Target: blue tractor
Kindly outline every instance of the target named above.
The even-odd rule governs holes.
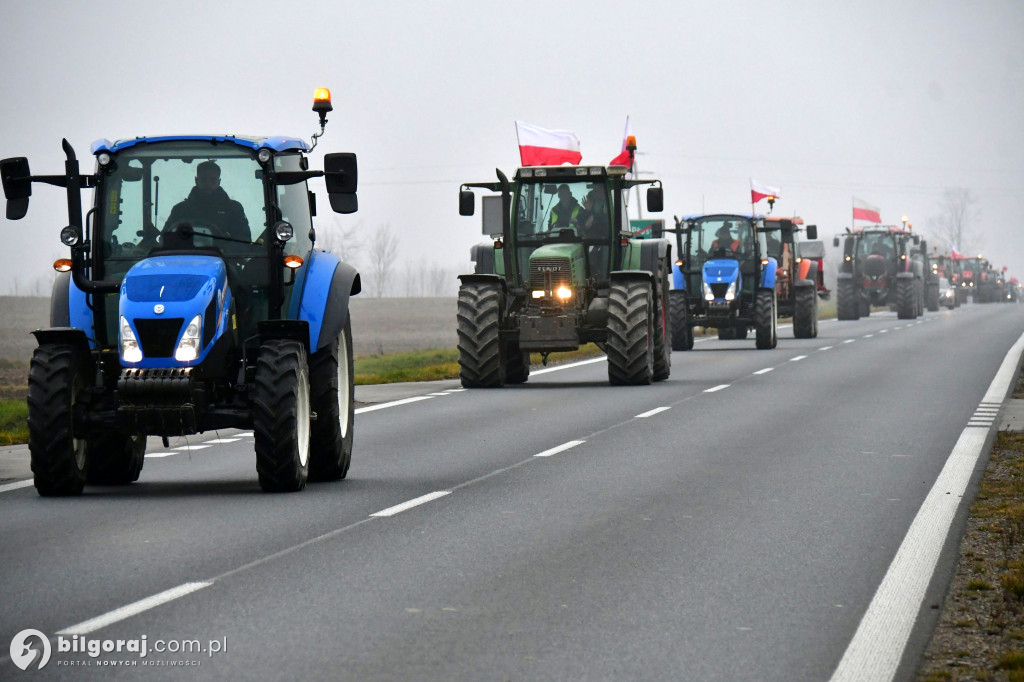
[[[678,257],[673,266],[673,289],[669,293],[673,350],[691,350],[693,346],[693,327],[716,328],[720,339],[746,339],[749,330],[754,329],[757,349],[776,348],[778,305],[776,290],[777,260],[770,255],[769,230],[761,217],[730,214],[716,214],[675,219]]]
[[[323,176],[332,209],[340,214],[356,212],[357,163],[354,153],[326,154],[323,171],[310,169],[307,156],[323,133],[331,106],[329,90],[318,89],[313,103],[321,124],[310,145],[299,138],[186,135],[94,142],[95,173],[82,175],[73,147],[64,140],[65,172],[60,175],[31,175],[26,157],[0,160],[8,220],[25,216],[34,182],[66,188],[69,223],[59,234],[71,257],[58,260],[51,304],[51,327],[33,332],[38,344],[30,364],[28,407],[29,445],[34,482],[40,496],[78,495],[86,484],[124,485],[139,479],[148,436],[179,436],[226,428],[253,429],[258,482],[265,491],[301,490],[307,481],[345,478],[352,452],[354,404],[349,297],[361,291],[359,273],[331,252],[315,248],[315,197],[306,180]],[[93,204],[83,217],[81,190],[93,189]]]

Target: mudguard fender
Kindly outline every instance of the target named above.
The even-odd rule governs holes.
[[[361,290],[361,281],[358,271],[332,253],[325,251],[314,251],[306,275],[297,318],[308,323],[309,333],[309,347],[314,352],[327,345],[340,334],[348,317],[349,301],[350,296],[358,294]]]
[[[684,275],[679,266],[676,262],[672,262],[672,275],[673,289],[678,290],[686,290],[686,283]]]
[[[75,328],[83,330],[89,346],[95,349],[95,336],[93,315],[87,304],[85,293],[75,285],[70,272],[57,274],[52,288],[50,318],[50,327],[55,328]]]
[[[768,263],[763,266],[762,270],[760,288],[774,289],[775,285],[777,269],[777,262],[774,257],[767,258]]]

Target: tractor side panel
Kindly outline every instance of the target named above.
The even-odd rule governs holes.
[[[769,256],[767,264],[763,266],[761,282],[760,284],[761,288],[769,288],[774,289],[776,284],[777,262],[774,258],[770,257]]]

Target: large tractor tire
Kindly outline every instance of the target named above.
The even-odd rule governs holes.
[[[901,279],[896,282],[897,294],[897,315],[898,319],[912,319],[916,318],[917,306],[917,302],[915,281],[911,279]]]
[[[520,351],[518,343],[507,345],[504,355],[505,369],[505,384],[521,384],[527,382],[530,374],[530,352]]]
[[[813,286],[804,286],[796,288],[795,293],[793,324],[794,338],[816,338],[818,334],[818,305],[816,293]]]
[[[671,371],[672,334],[668,295],[667,278],[662,284],[659,303],[654,311],[653,368],[653,381],[662,381],[669,378]]]
[[[856,320],[860,318],[860,304],[859,297],[851,280],[840,280],[837,285],[837,316],[838,320]]]
[[[925,309],[925,285],[923,280],[915,280],[915,299],[916,303],[915,314],[917,316],[923,316]]]
[[[610,292],[606,347],[609,380],[612,385],[643,385],[652,383],[654,371],[654,317],[652,289],[650,282],[640,279],[613,281]]]
[[[756,349],[774,349],[777,345],[777,303],[774,289],[760,289],[756,294],[754,310]]]
[[[672,334],[672,351],[683,351],[692,350],[694,341],[693,330],[688,321],[688,309],[685,291],[679,290],[669,291],[669,299]]]
[[[939,287],[937,282],[935,283],[930,283],[926,285],[926,304],[928,312],[935,312],[939,311],[940,306]]]
[[[87,442],[85,438],[75,438],[73,431],[73,413],[75,404],[88,385],[87,363],[81,351],[71,346],[46,344],[36,348],[31,359],[28,386],[28,442],[35,487],[41,496],[65,496],[81,494],[86,480],[87,454]]]
[[[112,429],[90,435],[87,442],[87,482],[91,484],[106,485],[126,485],[138,480],[143,466],[146,447],[146,436],[139,434],[128,434]]]
[[[291,492],[301,490],[308,479],[311,432],[311,405],[309,371],[305,348],[298,342],[286,340],[270,340],[260,347],[254,382],[254,435],[257,473],[260,485],[266,492]]]
[[[717,329],[717,336],[719,340],[735,340],[737,337],[737,327],[721,327]]]
[[[749,328],[745,325],[740,324],[735,327],[734,336],[735,340],[744,340],[748,337]]]
[[[317,415],[311,429],[308,479],[316,481],[326,481],[344,479],[350,466],[354,437],[354,375],[351,324],[349,316],[341,333],[328,345],[315,352],[309,359],[310,402],[312,411]]]
[[[500,284],[472,282],[463,284],[459,289],[457,317],[458,347],[461,385],[466,388],[481,388],[502,387],[506,382],[505,367],[502,356],[502,345],[499,338],[502,295]]]

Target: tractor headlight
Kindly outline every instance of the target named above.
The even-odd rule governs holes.
[[[705,282],[702,282],[702,292],[705,300],[710,302],[714,300],[714,295],[709,284]]]
[[[286,242],[291,239],[294,233],[293,226],[289,223],[285,221],[277,222],[274,227],[275,237],[281,242]]]
[[[141,350],[136,337],[125,317],[120,316],[120,341],[121,355],[124,362],[140,362],[143,358]]]
[[[737,282],[733,281],[727,289],[724,297],[726,301],[732,301],[735,299],[737,286]]]
[[[68,225],[61,230],[60,237],[61,242],[67,246],[72,247],[77,245],[80,241],[80,235],[76,227]]]
[[[540,299],[544,297],[545,295],[545,291],[543,290],[533,290],[532,293],[532,298],[535,299]]]
[[[573,294],[572,289],[564,286],[560,286],[556,291],[557,298],[564,301],[572,298]]]
[[[192,361],[198,358],[200,347],[200,338],[202,327],[202,320],[200,315],[196,315],[187,326],[175,352],[175,360],[182,362],[187,362]]]

